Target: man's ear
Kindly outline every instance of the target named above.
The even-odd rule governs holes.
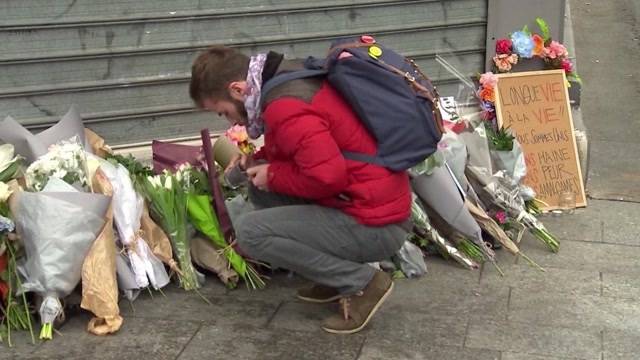
[[[247,87],[247,83],[243,80],[244,81],[235,81],[230,83],[228,89],[230,96],[234,99],[240,101],[244,101],[245,96]]]

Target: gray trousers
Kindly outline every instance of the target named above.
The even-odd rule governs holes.
[[[245,253],[258,260],[268,262],[273,266],[291,270],[308,279],[317,283],[335,288],[343,295],[352,295],[363,289],[373,277],[375,269],[365,263],[380,261],[389,258],[401,248],[407,236],[407,231],[399,223],[378,227],[368,226],[358,223],[355,219],[339,210],[308,203],[304,200],[258,190],[250,186],[249,197],[256,209],[240,216],[235,223],[235,227],[238,244]]]

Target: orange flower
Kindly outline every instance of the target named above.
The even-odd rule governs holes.
[[[532,35],[532,39],[534,43],[534,47],[532,52],[534,56],[540,56],[543,54],[544,50],[544,40],[540,35],[536,34]]]
[[[484,101],[495,102],[495,93],[494,88],[490,87],[484,87],[480,90],[479,94],[480,98]]]

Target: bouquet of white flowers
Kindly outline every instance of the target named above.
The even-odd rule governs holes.
[[[78,186],[83,190],[87,190],[89,183],[87,176],[87,163],[84,149],[77,136],[70,139],[53,145],[49,148],[49,152],[42,156],[28,167],[26,173],[26,181],[28,190],[33,191],[41,191],[46,185],[50,178],[57,178],[62,180],[69,184]]]
[[[104,219],[111,199],[102,195],[79,192],[69,185],[58,179],[53,179],[43,191],[38,193],[22,192],[17,194],[17,203],[20,210],[15,215],[17,229],[23,240],[26,253],[26,262],[19,269],[26,279],[20,291],[35,292],[44,299],[39,310],[42,324],[41,339],[52,339],[52,322],[62,310],[59,298],[66,296],[72,291],[81,279],[81,271],[84,260],[104,223]]]
[[[191,260],[189,239],[187,235],[187,194],[182,172],[178,171],[175,175],[165,171],[162,175],[140,177],[138,182],[143,194],[148,201],[152,216],[161,226],[170,238],[175,256],[178,260],[180,269],[179,278],[181,287],[186,290],[196,290],[200,287],[197,274]]]

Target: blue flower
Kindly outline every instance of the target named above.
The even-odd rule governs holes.
[[[483,111],[491,112],[495,112],[495,109],[494,104],[490,103],[492,102],[482,101],[481,104],[480,104]]]
[[[534,43],[530,35],[522,31],[518,31],[511,34],[512,45],[514,52],[521,57],[528,58],[532,58],[533,54]]]
[[[10,219],[0,215],[0,233],[7,232],[11,232],[13,231],[15,227],[14,222]]]

